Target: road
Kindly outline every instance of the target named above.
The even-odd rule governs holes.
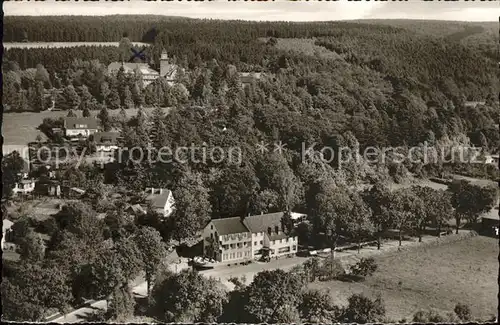
[[[232,277],[240,278],[244,275],[247,284],[251,283],[255,275],[261,271],[278,269],[289,270],[295,266],[302,264],[308,257],[294,257],[292,258],[284,258],[276,260],[272,260],[268,263],[262,262],[254,262],[248,265],[234,266],[221,266],[210,270],[200,271],[200,274],[220,280],[226,286],[228,290],[232,290],[235,286],[227,280]],[[384,241],[381,250],[377,250],[377,248],[372,246],[362,247],[359,253],[355,250],[348,250],[341,252],[335,252],[335,257],[346,263],[357,261],[362,257],[365,257],[389,253],[415,246],[451,239],[466,235],[470,232],[466,230],[460,230],[459,235],[450,235],[439,239],[434,236],[424,236],[421,244],[415,239],[408,241],[403,241],[400,248],[397,240]],[[107,304],[105,300],[101,300],[92,303],[88,306],[76,310],[58,318],[46,320],[56,323],[76,323],[85,321],[85,317],[99,309],[106,310]],[[138,296],[147,297],[147,286],[146,282],[141,282],[132,288],[133,293]]]

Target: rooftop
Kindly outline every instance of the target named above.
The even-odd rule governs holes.
[[[7,219],[3,219],[5,220],[2,220],[2,232],[4,233],[11,228],[14,223],[11,221]]]
[[[221,235],[225,235],[232,234],[249,232],[249,229],[241,222],[241,218],[239,217],[233,217],[229,218],[217,219],[212,219],[212,222],[217,230],[218,234]]]
[[[69,129],[98,129],[98,121],[96,118],[74,117],[66,117],[64,120],[64,128]]]
[[[143,75],[154,75],[159,76],[159,73],[155,70],[154,70],[146,63],[142,63],[122,62],[113,62],[108,65],[108,72],[111,73],[115,73],[119,71],[122,66],[123,66],[125,73],[134,73],[135,70],[139,70]]]
[[[281,220],[283,216],[284,212],[275,213],[256,215],[247,217],[243,220],[246,226],[250,231],[254,233],[259,232],[267,232],[269,227],[271,227],[273,232],[276,226],[281,227]]]
[[[116,143],[120,135],[118,132],[98,132],[93,135],[94,142],[98,144],[104,144],[109,143],[113,144]]]
[[[164,208],[171,194],[171,191],[167,189],[153,189],[155,188],[149,189],[149,188],[145,190],[150,192],[150,193],[146,198],[146,200],[151,202],[152,206],[155,208]]]

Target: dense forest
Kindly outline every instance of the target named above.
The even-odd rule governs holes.
[[[154,159],[137,159],[130,150],[102,170],[93,165],[60,165],[53,177],[66,186],[84,189],[80,202],[67,204],[52,218],[38,222],[22,214],[12,228],[22,249],[20,263],[7,266],[1,294],[8,299],[4,306],[10,320],[40,320],[49,313],[79,305],[83,298],[113,297],[110,310],[118,314],[119,308],[128,318],[135,307],[126,286],[142,271],[145,275],[155,316],[162,321],[226,321],[283,323],[292,322],[374,322],[386,320],[382,302],[353,295],[345,308],[338,308],[321,293],[300,294],[305,280],[281,271],[261,272],[250,286],[238,286],[229,298],[215,287],[214,282],[189,271],[172,277],[162,274],[161,260],[166,254],[165,241],[171,246],[200,239],[200,232],[210,219],[283,211],[303,212],[309,216],[310,224],[296,230],[301,244],[335,248],[340,236],[356,242],[379,235],[390,226],[401,233],[407,229],[421,234],[429,223],[439,228],[455,215],[457,232],[462,218],[473,220],[492,207],[496,189],[483,189],[463,181],[451,186],[448,192],[415,187],[392,192],[381,183],[403,182],[411,177],[445,176],[459,170],[497,179],[498,171],[493,165],[450,163],[450,147],[477,145],[494,154],[500,145],[497,91],[499,84],[496,61],[480,43],[466,46],[449,35],[460,32],[454,28],[437,36],[411,27],[358,22],[286,23],[202,20],[153,16],[112,16],[100,17],[5,17],[4,41],[42,41],[140,41],[152,44],[145,50],[148,63],[158,70],[158,57],[164,48],[179,67],[173,86],[161,77],[144,88],[141,72],[108,74],[107,65],[120,59],[122,47],[96,47],[12,49],[4,51],[2,104],[7,112],[40,111],[48,107],[98,118],[103,130],[119,129],[122,148],[140,148]],[[146,202],[141,193],[148,187],[172,189],[176,210],[167,220],[151,209],[141,217],[129,216],[127,206]],[[243,159],[202,160],[203,150],[196,151],[187,161],[158,162],[161,149],[194,146],[198,148],[240,149]],[[369,161],[356,155],[369,146],[399,148],[402,155],[416,160],[397,161],[390,151],[384,160]],[[3,162],[4,178],[13,186],[24,163],[19,154],[13,153]],[[51,134],[53,127],[62,127],[62,120],[45,119],[39,129],[55,144],[63,142],[62,136]],[[427,164],[417,160],[427,153],[425,143],[447,154]],[[255,145],[262,142],[271,145],[280,142],[284,145],[279,152],[256,152]],[[239,72],[262,72],[261,76],[243,86]],[[91,137],[73,145],[96,151]],[[46,251],[33,229],[50,236]],[[337,159],[324,156],[321,147],[334,148]],[[331,259],[327,259],[321,276],[336,267]],[[49,179],[45,166],[31,176]],[[126,108],[139,108],[134,116],[127,115]],[[358,185],[376,184],[360,193]],[[359,307],[371,317],[360,319]],[[43,146],[41,138],[31,146]],[[320,303],[321,313],[311,309]],[[303,149],[315,144],[305,156]],[[109,315],[105,319],[118,319],[118,315]]]
[[[498,144],[498,113],[494,98],[500,83],[495,71],[496,63],[477,47],[465,46],[442,37],[434,37],[415,28],[347,22],[298,23],[278,22],[259,23],[238,21],[199,20],[156,16],[109,16],[105,17],[80,17],[70,20],[54,17],[6,17],[4,24],[4,41],[118,41],[125,32],[132,41],[146,41],[153,45],[145,50],[149,63],[156,68],[161,50],[166,49],[175,62],[186,71],[178,80],[191,94],[184,104],[214,106],[220,101],[229,106],[234,99],[221,98],[221,92],[230,81],[232,69],[263,72],[269,77],[256,83],[240,97],[245,112],[260,130],[277,128],[284,132],[298,113],[301,128],[311,121],[317,134],[323,123],[335,125],[333,134],[351,129],[363,146],[375,143],[418,144],[431,132],[439,138],[445,134],[466,134],[478,145],[486,139],[493,144]],[[185,96],[184,89],[173,90],[178,94],[158,99],[158,88],[168,86],[155,84],[143,90],[137,82],[120,80],[106,74],[106,65],[120,57],[116,47],[90,47],[11,49],[4,52],[4,102],[7,111],[41,110],[48,100],[42,98],[41,80],[46,93],[56,88],[69,97],[82,96],[94,100],[91,109],[101,109],[94,104],[105,103],[115,109],[144,104],[173,105]],[[305,55],[299,51],[285,50],[276,45],[276,39],[312,38],[317,46],[335,55],[329,56],[319,54]],[[61,108],[83,109],[81,99],[60,98]],[[257,112],[268,106],[275,108],[268,111],[279,116],[274,122],[270,115],[260,120]],[[469,100],[487,102],[479,106],[465,108],[464,103]],[[456,33],[456,28],[451,28],[449,33]]]

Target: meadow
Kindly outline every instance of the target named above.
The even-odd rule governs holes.
[[[343,59],[340,55],[335,52],[329,50],[324,47],[316,45],[316,39],[312,38],[277,38],[276,48],[287,52],[290,51],[310,56],[314,56],[318,55],[322,58],[331,59]],[[260,38],[259,40],[263,42],[267,42],[270,38]]]
[[[50,118],[55,119],[67,116],[68,112],[66,111],[44,111],[40,112],[31,112],[9,113],[3,114],[2,133],[4,140],[4,145],[11,146],[25,146],[30,142],[36,141],[37,135],[41,135],[42,139],[46,138],[44,134],[37,129],[42,123],[44,118]],[[133,116],[137,114],[137,109],[134,108],[125,110],[128,116]],[[111,116],[116,115],[121,111],[119,110],[109,110]],[[142,109],[147,114],[153,110],[153,106]],[[82,111],[75,111],[75,114],[81,118]],[[99,112],[95,111],[91,113],[94,117]]]
[[[18,48],[62,48],[66,47],[87,46],[114,46],[118,47],[119,42],[4,42],[3,45],[5,49]],[[149,46],[145,43],[136,42],[132,43],[136,46]]]
[[[476,236],[460,241],[436,246],[424,247],[414,250],[374,257],[379,268],[373,276],[368,278],[363,282],[343,282],[339,281],[317,282],[311,284],[310,288],[323,289],[328,288],[335,303],[341,305],[345,305],[349,296],[355,293],[361,293],[374,298],[380,293],[385,302],[388,320],[398,321],[404,318],[411,322],[413,314],[420,309],[435,308],[445,311],[453,311],[455,304],[460,302],[469,305],[471,309],[473,320],[485,320],[496,314],[498,303],[498,260],[499,252],[498,239],[480,236]]]

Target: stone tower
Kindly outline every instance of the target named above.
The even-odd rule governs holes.
[[[168,55],[165,49],[163,49],[161,54],[160,61],[160,76],[164,76],[168,73],[171,68],[171,64],[170,66]]]

